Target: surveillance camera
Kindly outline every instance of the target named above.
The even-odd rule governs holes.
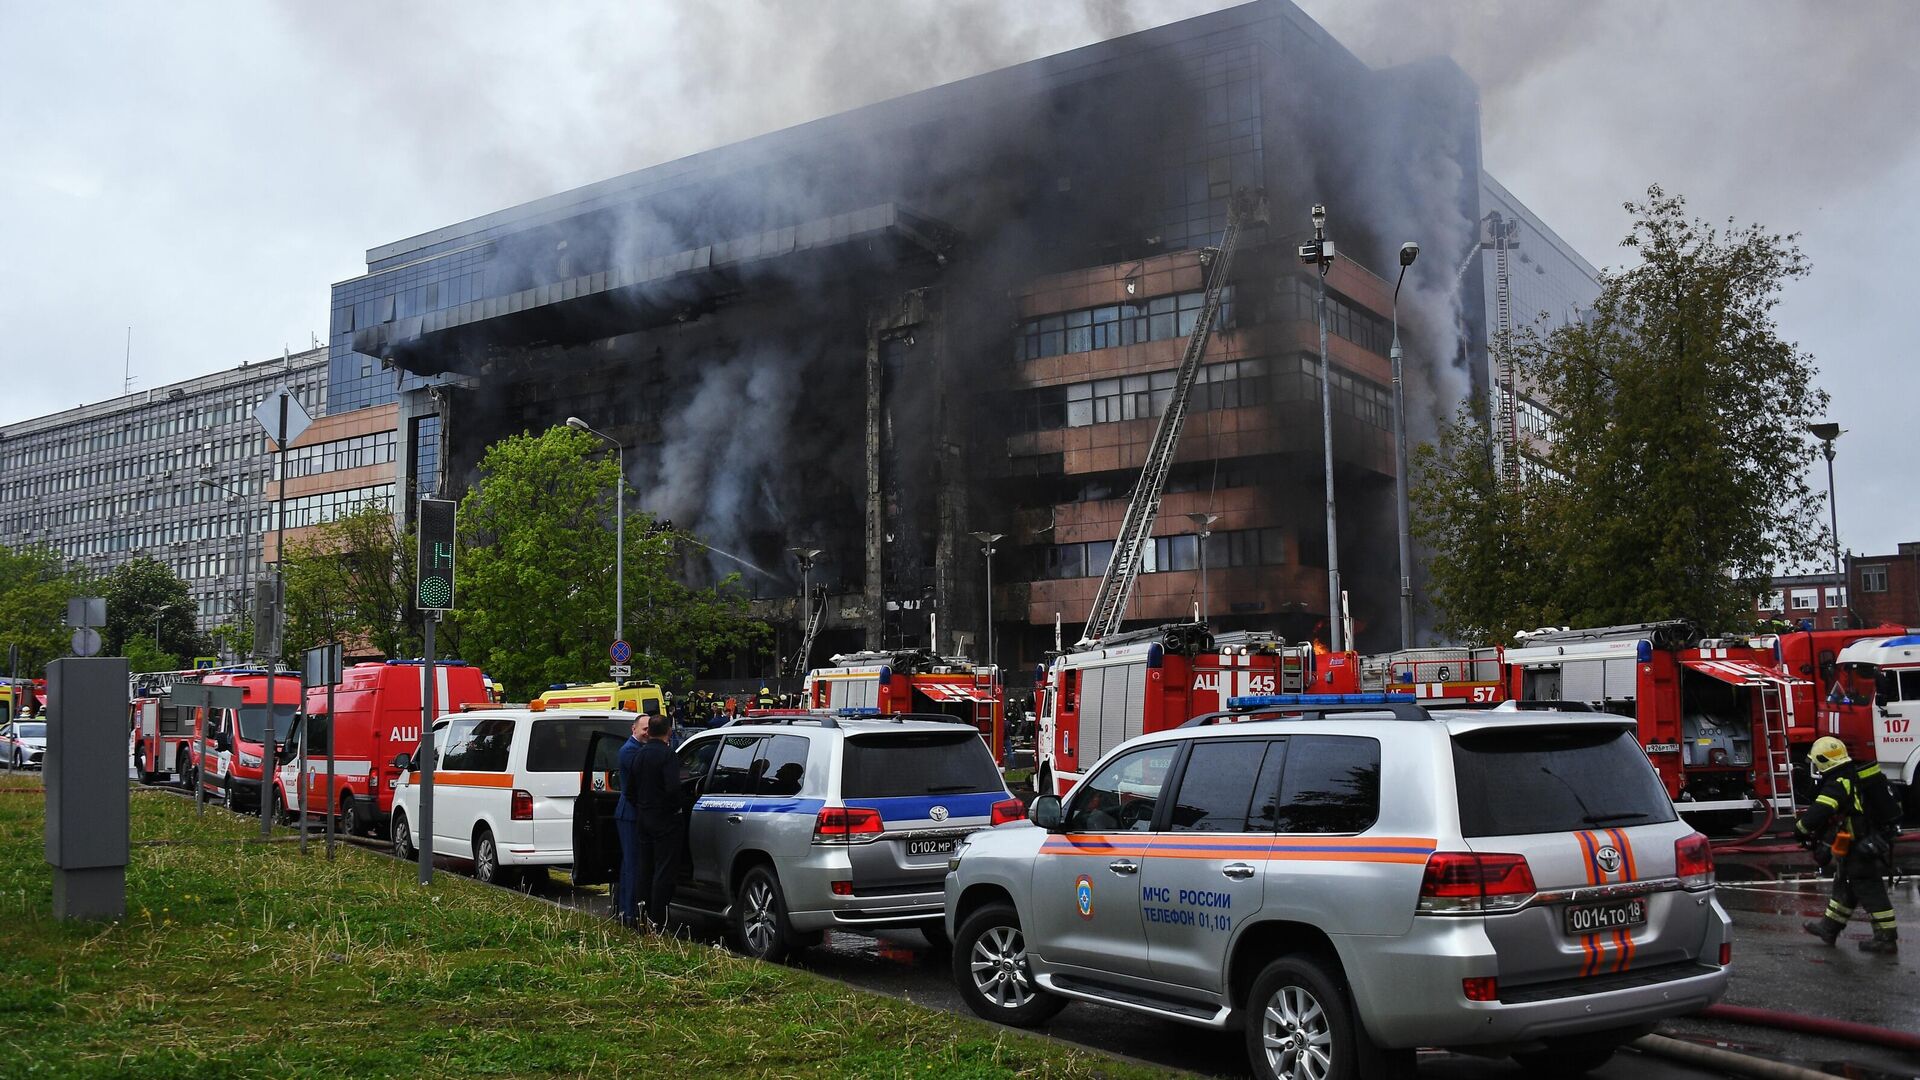
[[[1320,246],[1315,243],[1307,243],[1299,245],[1298,252],[1300,262],[1307,265],[1317,264],[1319,260]]]
[[[1419,245],[1414,242],[1407,242],[1400,247],[1399,260],[1401,266],[1409,266],[1413,264],[1420,250]]]

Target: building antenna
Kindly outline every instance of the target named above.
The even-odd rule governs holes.
[[[126,331],[126,349],[123,370],[123,394],[130,394],[132,385],[135,380],[130,371],[131,326],[127,326]]]

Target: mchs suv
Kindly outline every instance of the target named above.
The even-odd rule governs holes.
[[[1709,842],[1679,821],[1627,718],[1597,713],[1423,710],[1392,695],[1349,695],[1333,706],[1307,694],[1238,699],[1239,709],[1126,742],[1105,756],[1066,797],[1040,796],[1030,810],[1035,825],[973,834],[954,857],[945,888],[955,979],[978,1014],[1020,1027],[1040,1024],[1071,1000],[1088,1000],[1207,1028],[1242,1028],[1255,1074],[1266,1077],[1369,1078],[1411,1071],[1414,1047],[1447,1047],[1504,1055],[1553,1076],[1589,1071],[1657,1020],[1709,1006],[1727,987],[1731,923],[1716,898]]]
[[[680,915],[718,917],[727,923],[736,950],[769,961],[817,943],[828,929],[918,928],[936,945],[945,943],[943,889],[948,860],[964,837],[994,825],[1019,821],[1023,805],[1011,796],[977,727],[945,716],[878,715],[872,710],[847,709],[839,715],[803,714],[749,718],[690,738],[678,748],[688,835],[672,908]],[[618,876],[621,855],[613,819],[619,797],[618,749],[625,736],[596,735],[587,750],[574,807],[574,883],[606,883]]]

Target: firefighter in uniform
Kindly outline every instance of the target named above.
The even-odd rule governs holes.
[[[1899,806],[1877,762],[1863,765],[1850,759],[1844,742],[1826,735],[1815,742],[1809,755],[1809,765],[1821,783],[1813,803],[1795,824],[1796,834],[1823,865],[1833,859],[1834,881],[1830,902],[1823,918],[1806,922],[1802,928],[1832,946],[1857,907],[1864,904],[1873,923],[1872,939],[1858,943],[1862,952],[1895,953],[1898,949],[1895,912],[1884,880],[1891,868],[1892,844],[1898,832]]]
[[[757,701],[759,709],[771,709],[775,707],[775,697],[769,686],[763,683],[758,692]]]

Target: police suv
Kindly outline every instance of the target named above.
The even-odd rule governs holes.
[[[1235,700],[1236,709],[1126,742],[1106,755],[1066,797],[1039,796],[1024,827],[971,835],[952,861],[945,891],[956,981],[978,1014],[1020,1027],[1041,1024],[1070,1000],[1087,1000],[1213,1029],[1242,1028],[1257,1076],[1372,1077],[1412,1071],[1413,1047],[1435,1046],[1511,1055],[1524,1066],[1563,1076],[1591,1070],[1657,1020],[1702,1009],[1725,993],[1731,922],[1717,901],[1709,841],[1680,822],[1626,717],[1557,711],[1425,711],[1403,695],[1274,695]]]
[[[949,859],[962,838],[979,830],[1020,819],[1023,806],[1010,794],[975,726],[943,716],[873,715],[873,710],[847,709],[837,715],[803,714],[744,718],[730,726],[695,735],[678,747],[688,831],[673,907],[678,914],[724,918],[737,951],[776,962],[794,950],[818,943],[827,928],[919,927],[937,945],[945,942],[942,886]],[[606,883],[618,876],[621,855],[613,817],[619,797],[618,739],[597,735],[588,748],[574,809],[574,883]]]

